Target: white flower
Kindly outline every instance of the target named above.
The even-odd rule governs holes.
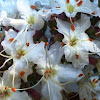
[[[30,31],[26,32],[28,33],[28,35],[24,32],[20,34],[15,32],[11,29],[7,32],[6,33],[5,39],[1,42],[3,43],[1,43],[3,47],[5,52],[9,55],[11,55],[6,57],[8,58],[0,68],[2,68],[6,63],[7,62],[12,59],[13,59],[13,65],[8,69],[11,70],[13,72],[13,76],[15,72],[17,75],[21,75],[20,74],[23,70],[25,73],[25,74],[22,78],[25,80],[23,81],[27,81],[27,76],[33,72],[32,69],[33,63],[30,63],[30,61],[33,61],[34,63],[34,59],[38,58],[40,54],[38,53],[41,53],[44,49],[44,42],[42,42],[38,44],[39,43],[35,44],[33,43],[33,39],[32,37],[34,33],[32,32],[34,31]],[[19,35],[18,38],[13,42],[14,38],[16,38],[17,35]]]
[[[77,78],[80,73],[82,73],[82,71],[78,69],[73,68],[71,65],[66,65],[60,64],[60,62],[63,52],[61,48],[61,44],[60,43],[56,43],[52,45],[49,50],[45,51],[43,52],[45,53],[42,53],[40,58],[37,59],[37,62],[35,62],[37,65],[36,69],[37,73],[43,76],[42,81],[42,94],[46,99],[50,98],[50,100],[62,100],[62,95],[61,97],[60,91],[63,89],[60,83],[61,82],[72,81],[72,80]],[[47,51],[47,55],[46,53]]]
[[[60,7],[58,4],[58,7],[60,8],[56,9],[54,7],[52,8],[52,12],[54,12],[58,14],[59,12],[60,14],[62,9],[62,12],[65,12],[66,16],[71,17],[76,17],[74,16],[78,13],[76,12],[81,12],[90,14],[94,16],[99,16],[100,18],[100,11],[99,7],[94,4],[95,3],[90,2],[90,0],[58,0],[60,1],[56,0],[58,3],[59,5],[60,3]]]
[[[11,86],[11,80],[9,80],[10,77],[7,77],[7,75],[9,75],[9,74],[6,74],[6,76],[7,78],[4,78],[3,79],[1,78],[1,81],[0,81],[0,100],[32,100],[32,98],[28,96],[28,94],[24,91],[24,92],[20,92],[15,90],[15,88],[12,87],[8,87]],[[12,90],[10,88],[12,88]],[[5,83],[7,83],[5,84]],[[8,80],[9,80],[9,81]]]
[[[21,17],[21,19],[19,19],[5,18],[3,21],[3,25],[6,26],[12,26],[18,30],[21,30],[26,29],[26,30],[31,28],[33,31],[33,29],[36,30],[41,30],[39,29],[43,28],[44,24],[44,21],[39,14],[38,11],[35,10],[31,8],[31,6],[29,0],[26,0],[24,3],[24,0],[19,1],[21,0],[17,0],[17,6],[19,13],[19,17]]]
[[[88,100],[93,100],[91,99],[95,100],[92,98],[97,98],[97,97],[99,94],[100,90],[99,85],[100,83],[98,79],[99,79],[98,75],[97,77],[98,73],[93,73],[94,66],[93,65],[90,65],[86,66],[83,70],[84,76],[81,78],[80,79],[78,82],[75,82],[72,84],[67,85],[66,87],[70,89],[68,90],[71,90],[73,92],[74,91],[79,93],[80,100],[85,100],[83,99]]]
[[[100,92],[100,87],[99,89],[100,86],[99,77],[95,76],[96,77],[92,76],[94,77],[89,77],[92,75],[88,76],[90,75],[87,76],[87,75],[81,79],[77,84],[78,84],[79,92],[78,90],[80,98],[80,99],[85,100],[83,99],[89,100],[93,100],[91,99],[95,98],[95,95],[97,99],[97,95],[98,96]]]
[[[90,25],[90,18],[88,16],[84,15],[82,15],[80,20],[79,20],[74,23],[74,27],[73,25],[59,19],[56,19],[57,23],[58,30],[57,28],[57,30],[64,35],[64,39],[62,40],[65,45],[63,48],[64,48],[64,52],[66,60],[70,62],[72,62],[73,66],[75,67],[82,68],[80,69],[84,68],[84,66],[89,64],[88,58],[88,54],[89,50],[91,52],[98,52],[100,51],[98,47],[97,48],[96,44],[94,44],[92,39],[89,39],[88,35],[85,33],[86,29],[88,29]]]

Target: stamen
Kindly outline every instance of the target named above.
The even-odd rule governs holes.
[[[71,24],[71,28],[74,32],[75,30],[75,28],[73,24]]]
[[[92,42],[93,42],[93,39],[88,39]]]
[[[75,1],[78,2],[78,0]]]
[[[93,79],[93,81],[94,83],[96,79]]]
[[[50,70],[46,70],[46,73],[50,73]]]
[[[56,17],[58,16],[56,14],[52,14],[54,15],[51,15],[50,19],[52,20]]]
[[[9,39],[9,41],[11,42],[15,39],[13,38]]]
[[[29,43],[26,43],[27,47],[29,46]]]
[[[56,28],[54,27],[51,28],[54,30],[56,30]]]
[[[13,92],[17,92],[16,91],[14,87],[12,88]]]
[[[81,6],[83,2],[82,0],[77,4],[77,6]]]
[[[12,59],[13,58],[10,58],[6,60],[0,68],[0,69],[4,67],[6,63]]]
[[[44,9],[43,12],[46,12]]]
[[[95,11],[90,14],[95,15]]]
[[[35,87],[43,80],[44,76],[42,76],[42,78],[33,86],[27,88],[19,89],[14,89],[17,90],[21,90],[19,91],[23,90],[26,90],[31,89]]]
[[[46,42],[45,44],[45,48],[47,46],[48,42]]]
[[[76,54],[76,58],[79,59],[79,54]]]
[[[33,5],[29,6],[33,9],[37,9],[37,6]]]
[[[62,42],[61,47],[62,45],[62,47],[66,45],[66,44]]]
[[[78,75],[78,77],[82,77],[83,75],[83,73],[82,73]]]
[[[9,87],[5,87],[5,89],[9,89]]]
[[[95,83],[98,83],[99,80],[96,80]]]
[[[22,77],[25,73],[25,71],[23,71],[20,73],[20,77]]]
[[[55,8],[59,8],[61,7],[57,7]]]
[[[65,1],[68,3],[71,1],[69,0]]]

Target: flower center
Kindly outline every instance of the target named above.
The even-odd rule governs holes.
[[[69,45],[71,46],[75,46],[77,44],[78,38],[77,40],[74,36],[74,38],[70,40]]]
[[[20,49],[17,51],[16,58],[19,59],[26,54],[25,53],[22,49]]]
[[[32,25],[34,24],[34,17],[32,16],[30,16],[28,22],[31,26]]]
[[[51,78],[55,76],[57,72],[55,69],[49,68],[51,69],[48,69],[46,70],[44,75],[45,79],[47,79]]]
[[[0,89],[0,98],[6,98],[10,96],[10,91],[6,89],[5,88],[2,92]]]
[[[94,79],[93,80],[91,83],[91,85],[94,89],[95,88],[97,83],[98,83],[98,80]]]
[[[75,6],[70,5],[72,4],[67,4],[67,9],[69,13],[70,13],[74,12]]]

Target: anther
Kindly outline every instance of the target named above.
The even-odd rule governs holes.
[[[96,80],[95,83],[98,83],[99,80]]]
[[[78,2],[78,0],[75,1]]]
[[[54,15],[51,15],[50,19],[52,20],[56,17],[58,16],[56,14],[52,14]]]
[[[75,28],[73,24],[71,24],[71,28],[74,32],[75,30]]]
[[[96,79],[93,79],[93,81],[94,83]]]
[[[57,7],[55,8],[59,8],[61,7]]]
[[[82,77],[83,75],[83,73],[82,73],[78,75],[78,77]]]
[[[78,2],[77,6],[81,6],[83,2],[82,0],[79,2]]]
[[[93,42],[93,39],[88,39],[92,42]]]
[[[9,87],[5,87],[5,89],[9,89]]]
[[[54,27],[51,28],[54,30],[56,30],[56,28]]]
[[[50,73],[50,70],[46,70],[46,73]]]
[[[71,0],[67,0],[67,3],[71,2],[69,1]]]
[[[62,47],[66,45],[66,44],[62,42],[61,45]]]
[[[29,43],[26,43],[27,47],[29,46]]]
[[[76,54],[76,58],[79,59],[79,54]]]
[[[20,77],[22,77],[25,73],[25,71],[21,71],[23,72],[20,72]]]
[[[46,42],[45,44],[45,48],[47,46],[48,42]]]
[[[33,9],[37,9],[37,6],[33,5],[29,6]]]
[[[9,40],[11,43],[14,39],[15,38],[10,38]]]
[[[90,14],[95,15],[95,11]]]
[[[16,91],[14,87],[12,88],[13,92],[17,92]]]
[[[46,12],[44,9],[43,12]]]

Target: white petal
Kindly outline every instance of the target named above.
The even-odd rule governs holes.
[[[65,34],[69,35],[70,30],[70,26],[69,23],[66,22],[59,19],[56,19],[57,23],[58,30],[57,28],[58,32],[59,32],[63,34],[63,35],[67,35]]]
[[[3,75],[3,79],[4,85],[10,87],[8,88],[12,88],[13,75],[11,73],[10,75],[10,70],[6,70],[8,71],[5,71]],[[16,76],[15,77],[14,83],[15,87],[15,88],[19,88],[21,84],[21,80],[20,77]]]
[[[25,73],[22,77],[22,79],[25,81],[23,82],[27,82],[27,80],[28,75],[29,75],[33,73],[32,66],[34,64],[32,64],[27,67],[29,68],[24,69]]]
[[[61,47],[61,43],[57,42],[51,46],[48,52],[50,63],[51,64],[54,66],[58,64],[58,62],[59,64],[63,55],[63,49]]]
[[[28,25],[26,21],[22,19],[16,19],[8,18],[4,18],[3,23],[4,26],[11,26],[18,30],[20,30],[25,29],[27,25]]]
[[[71,81],[78,77],[78,75],[82,74],[82,70],[81,70],[77,68],[72,67],[72,65],[71,64],[65,65],[61,64],[58,66],[57,75],[57,76],[60,82],[66,82]],[[80,79],[80,78],[79,77],[79,79]]]
[[[42,16],[36,15],[34,21],[35,19],[35,22],[33,26],[32,27],[33,29],[38,30],[42,29],[44,25],[44,20],[40,17]]]
[[[32,9],[31,9],[29,0],[24,1],[24,0],[19,1],[21,0],[17,0],[17,6],[20,13],[25,15],[25,17],[26,15],[28,19],[28,16],[32,15]],[[26,11],[26,9],[27,9],[27,10]]]
[[[81,17],[82,18],[74,23],[75,25],[76,32],[79,34],[86,31],[90,26],[91,25],[90,21],[90,17],[86,16],[88,15],[82,14]]]
[[[79,8],[74,11],[80,12],[87,13],[92,15],[93,12],[95,12],[95,15],[92,16],[99,16],[100,18],[100,10],[98,6],[97,6],[89,0],[84,0],[82,5],[80,6],[82,7],[78,7],[80,8],[76,7]]]
[[[7,49],[5,50],[7,54],[11,55],[11,53],[16,51],[15,48],[15,43],[11,44],[12,43],[8,40],[14,38],[15,38],[17,34],[16,32],[11,29],[7,32],[6,30],[5,33],[5,37],[3,41],[1,42],[1,46],[2,45],[4,49]]]
[[[32,98],[28,96],[28,93],[24,91],[25,92],[21,92],[17,91],[15,92],[16,93],[12,92],[10,98],[9,96],[8,100],[32,100]]]
[[[44,84],[43,85],[42,90],[42,94],[47,100],[62,100],[62,97],[60,93],[61,87],[56,84],[56,83],[51,80],[49,80]],[[50,99],[50,98],[51,98],[52,99]]]

